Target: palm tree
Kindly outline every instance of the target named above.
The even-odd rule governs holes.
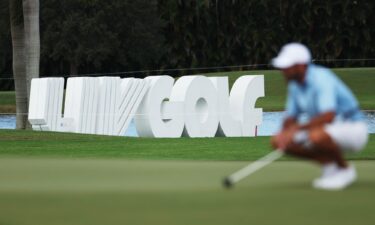
[[[30,93],[31,79],[39,77],[39,72],[40,50],[40,44],[39,21],[39,0],[23,0],[23,6],[24,28],[25,45],[26,65],[27,86],[28,98]]]
[[[12,42],[13,58],[13,75],[15,84],[16,98],[16,109],[17,113],[16,120],[16,129],[24,129],[28,126],[27,117],[30,88],[31,79],[39,76],[40,39],[39,34],[39,0],[9,0],[10,12],[10,18]]]

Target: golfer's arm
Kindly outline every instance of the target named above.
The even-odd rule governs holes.
[[[293,117],[289,117],[285,119],[283,123],[282,129],[285,130],[286,130],[292,127],[298,126],[297,119]]]
[[[335,116],[335,112],[327,112],[313,118],[309,123],[303,125],[299,125],[298,128],[301,129],[310,129],[318,126],[322,126],[322,125],[330,123],[334,120]]]

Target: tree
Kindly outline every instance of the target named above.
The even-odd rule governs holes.
[[[25,64],[26,68],[27,84],[27,88],[28,98],[30,95],[31,79],[39,77],[39,72],[40,50],[40,43],[39,20],[39,0],[23,0],[23,6],[24,28],[25,48],[25,52],[26,62]]]
[[[16,129],[25,129],[28,123],[27,120],[28,105],[31,79],[39,76],[39,53],[40,49],[39,36],[39,0],[10,0],[9,4],[10,12],[11,35],[12,39],[13,63],[13,73],[16,95]]]
[[[11,43],[10,24],[9,7],[9,0],[0,0],[0,90],[3,91],[14,90],[14,86],[13,81],[11,78],[11,72],[12,68],[11,63],[12,54]]]
[[[207,0],[203,1],[189,0],[180,1],[172,0],[158,0],[160,14],[166,22],[164,34],[166,41],[165,47],[167,52],[164,61],[169,68],[183,67],[181,68],[249,64],[266,64],[275,56],[282,45],[291,41],[297,41],[307,44],[312,51],[314,58],[323,59],[373,58],[375,51],[375,13],[375,1],[331,0],[277,1],[271,0],[227,1]],[[360,62],[332,63],[331,66],[356,65],[370,65],[371,61],[362,61]]]
[[[161,42],[162,44],[162,36],[161,29],[162,23],[157,11],[157,4],[156,0],[110,0],[106,1],[92,0],[51,0],[43,2],[41,9],[42,40],[43,44],[41,53],[42,59],[42,63],[47,60],[51,67],[59,68],[64,67],[62,72],[60,68],[56,73],[67,73],[75,75],[81,73],[113,72],[127,70],[135,70],[151,68],[155,68],[162,53]],[[45,68],[43,65],[43,72]]]

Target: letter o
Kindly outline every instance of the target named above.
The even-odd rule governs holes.
[[[203,76],[185,76],[178,79],[172,90],[170,101],[184,102],[184,117],[185,125],[183,135],[190,137],[214,137],[218,128],[218,102],[216,89],[211,80]]]

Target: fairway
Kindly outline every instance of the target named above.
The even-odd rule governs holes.
[[[310,182],[319,172],[316,166],[300,162],[277,162],[246,179],[232,190],[223,190],[220,182],[223,176],[247,164],[243,162],[204,162],[182,161],[141,161],[85,159],[56,159],[0,158],[0,224],[68,224],[72,225],[79,224],[201,224],[207,225],[234,224],[349,224],[373,224],[375,217],[373,210],[375,206],[375,180],[373,174],[375,164],[370,161],[355,161],[360,175],[357,183],[344,192],[317,191],[310,187]]]

